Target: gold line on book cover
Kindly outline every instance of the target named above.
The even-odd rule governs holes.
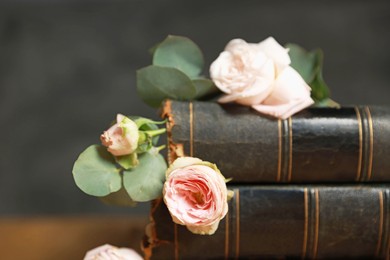
[[[306,188],[304,188],[304,230],[303,245],[302,254],[302,258],[303,260],[306,256],[307,247],[308,235],[308,214],[309,216],[308,209],[308,189]]]
[[[383,229],[384,213],[383,196],[383,191],[381,190],[378,191],[379,205],[380,215],[378,231],[378,241],[375,255],[379,257],[380,251],[382,240]]]
[[[315,230],[314,243],[313,256],[314,260],[317,256],[318,250],[318,246],[319,228],[319,220],[320,222],[319,215],[319,193],[318,189],[315,189]]]
[[[281,133],[280,138],[281,136],[281,142],[280,140],[281,148],[280,156],[281,176],[281,182],[286,182],[288,181],[288,177],[289,157],[289,132],[288,119],[286,119],[281,121],[281,128],[280,126]]]
[[[236,259],[239,259],[240,240],[240,196],[239,189],[235,189],[236,209]]]
[[[383,201],[383,229],[381,243],[379,252],[379,256],[384,256],[388,257],[390,245],[389,233],[390,225],[390,215],[389,210],[390,212],[389,203],[390,193],[388,189],[384,189],[383,191],[382,189]]]
[[[189,102],[189,116],[190,132],[190,155],[192,158],[193,154],[193,147],[194,143],[193,138],[193,129],[194,131],[193,126],[194,128],[193,120],[194,116],[193,115],[193,103],[191,102]]]
[[[370,181],[372,178],[373,153],[373,141],[374,136],[373,129],[373,123],[371,114],[370,110],[368,106],[364,106],[359,109],[362,121],[363,143],[362,154],[363,152],[362,159],[361,176],[360,181]]]
[[[362,119],[358,107],[354,107],[354,110],[355,108],[358,123],[359,133],[359,155],[357,168],[357,172],[356,181],[360,181],[361,177],[362,164],[363,148],[363,134]]]
[[[280,119],[278,119],[278,161],[277,176],[276,181],[279,182],[280,182],[281,178],[281,170],[282,164],[281,166],[282,160],[282,123]]]
[[[288,174],[288,182],[290,182],[292,177],[292,151],[293,147],[292,140],[292,121],[291,117],[288,118],[289,138],[289,157]]]
[[[372,118],[369,107],[367,106],[364,108],[366,113],[368,122],[369,130],[369,160],[367,172],[367,180],[371,180],[372,174],[373,153],[373,125]]]

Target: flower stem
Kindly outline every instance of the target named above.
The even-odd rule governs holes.
[[[156,149],[159,153],[162,149],[166,148],[166,145],[162,145],[158,147],[156,147]]]
[[[154,130],[144,131],[146,134],[152,137],[159,135],[160,135],[166,132],[166,129],[165,128],[161,128],[161,129]]]

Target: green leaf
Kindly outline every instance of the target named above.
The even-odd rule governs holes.
[[[311,96],[316,103],[320,102],[330,97],[330,93],[329,88],[325,82],[322,75],[323,58],[323,54],[321,50],[317,49],[310,52],[305,50],[299,46],[294,44],[287,44],[286,47],[289,48],[289,53],[291,60],[291,65],[302,77],[311,88]]]
[[[155,52],[158,47],[161,43],[162,42],[160,42],[155,44],[150,48],[149,48],[148,52],[152,55],[154,55]]]
[[[308,84],[313,80],[315,76],[316,66],[317,61],[316,54],[313,52],[309,52],[307,51],[301,47],[295,44],[290,44],[285,45],[287,46],[285,47],[289,49],[289,55],[291,60],[291,64],[290,65],[300,74],[307,84]]]
[[[322,75],[322,71],[319,70],[315,77],[313,81],[309,84],[312,90],[311,95],[314,101],[317,103],[329,98],[330,96],[330,92],[328,87],[324,81]]]
[[[314,104],[316,105],[314,106],[319,107],[324,107],[339,108],[341,107],[340,104],[339,104],[333,100],[329,98],[327,98],[323,100]]]
[[[162,155],[158,153],[154,148],[148,152],[143,154],[139,158],[140,162],[139,166],[131,170],[126,170],[123,174],[123,180],[124,186],[130,197],[135,201],[142,202],[149,201],[162,196],[162,192],[163,184],[165,180],[165,173],[167,166],[164,159]]]
[[[189,78],[185,74],[178,70],[173,68],[168,68],[150,65],[137,71],[137,89],[140,96],[147,104],[153,107],[159,107],[162,101],[168,98],[176,100],[190,100],[194,98],[196,94],[196,90],[195,87]]]
[[[187,75],[191,78],[197,77],[202,70],[204,63],[203,55],[201,51],[197,45],[187,37],[169,35],[164,41],[154,48],[153,53],[153,65],[176,68],[181,71]]]
[[[120,156],[115,157],[117,163],[125,169],[128,169],[136,167],[139,163],[138,159],[137,158],[137,154],[138,153],[134,152],[131,154]]]
[[[129,196],[125,189],[122,187],[119,191],[115,192],[112,193],[106,196],[100,198],[100,200],[104,203],[109,205],[122,206],[128,206],[133,207],[137,205],[137,202],[133,201]]]
[[[219,90],[211,80],[207,79],[196,79],[192,81],[196,89],[196,97],[194,98],[198,99],[211,94],[216,93],[219,91]]]
[[[73,167],[73,175],[77,186],[84,192],[90,195],[97,196],[105,196],[120,189],[122,181],[121,176],[117,167],[113,156],[108,152],[104,146],[98,145],[92,145],[82,152],[76,161]]]

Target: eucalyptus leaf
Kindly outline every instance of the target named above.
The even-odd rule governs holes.
[[[190,100],[194,98],[196,94],[196,91],[195,87],[187,75],[176,69],[150,65],[137,71],[137,89],[140,96],[147,104],[153,107],[159,107],[164,99],[170,98],[176,100]]]
[[[100,200],[104,203],[109,205],[122,206],[128,206],[133,207],[137,205],[137,202],[133,201],[128,194],[124,188],[122,187],[119,191],[115,192],[112,193],[106,196],[100,198]]]
[[[115,158],[117,163],[125,169],[128,169],[136,167],[139,163],[138,159],[137,158],[137,153],[135,152],[132,153],[127,155],[119,156],[118,156]]]
[[[148,52],[152,55],[154,55],[155,52],[158,47],[161,43],[160,41],[159,43],[155,44],[150,48],[149,48]]]
[[[192,41],[188,38],[180,36],[169,35],[165,40],[158,45],[154,47],[153,52],[153,65],[176,68],[181,71],[187,75],[191,78],[197,77],[202,70],[204,63],[203,55],[199,47]]]
[[[211,94],[216,93],[220,90],[215,86],[215,85],[212,80],[206,79],[196,79],[192,81],[196,89],[196,97],[194,98],[198,99]]]
[[[165,180],[165,172],[167,168],[166,162],[161,154],[159,154],[157,150],[153,149],[146,153],[141,154],[139,158],[140,162],[139,166],[133,169],[124,171],[123,176],[123,183],[125,188],[129,195],[134,201],[141,202],[149,201],[157,198],[162,196],[162,192],[163,184]]]
[[[317,58],[315,53],[313,52],[309,52],[304,49],[298,45],[289,43],[285,47],[289,49],[289,55],[291,60],[291,64],[290,65],[300,74],[307,84],[311,84],[309,83],[314,79],[316,71],[317,62]]]
[[[323,78],[321,69],[320,71],[319,69],[314,79],[310,84],[312,91],[311,95],[315,102],[317,103],[329,98],[330,96],[330,92],[328,87],[324,81]]]
[[[116,165],[114,157],[108,152],[104,146],[98,145],[92,145],[82,152],[76,161],[73,167],[73,175],[76,185],[84,192],[90,195],[97,196],[105,196],[120,189],[122,184],[121,176],[119,170]]]
[[[287,44],[286,47],[289,48],[289,53],[291,60],[291,65],[302,77],[311,88],[311,96],[316,103],[318,103],[330,97],[330,93],[329,88],[323,79],[322,73],[323,59],[323,54],[321,50],[317,49],[309,52],[305,50],[299,46],[294,44]]]

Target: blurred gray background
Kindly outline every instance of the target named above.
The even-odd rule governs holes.
[[[118,112],[158,118],[156,111],[148,107],[137,97],[135,83],[135,70],[151,63],[151,58],[147,50],[169,34],[184,35],[195,41],[204,52],[207,68],[223,49],[228,40],[239,37],[251,42],[258,42],[272,35],[282,44],[290,42],[297,43],[308,49],[321,47],[325,53],[324,78],[331,88],[333,99],[342,104],[388,104],[390,89],[390,1],[305,1],[295,2],[287,0],[242,1],[230,0],[189,1],[139,0],[118,1],[20,0],[2,0],[0,4],[0,197],[0,215],[7,216],[19,215],[116,213],[145,214],[148,210],[147,203],[136,209],[120,209],[103,205],[97,200],[84,194],[75,186],[71,172],[73,164],[79,153],[90,144],[99,143],[99,136]]]

